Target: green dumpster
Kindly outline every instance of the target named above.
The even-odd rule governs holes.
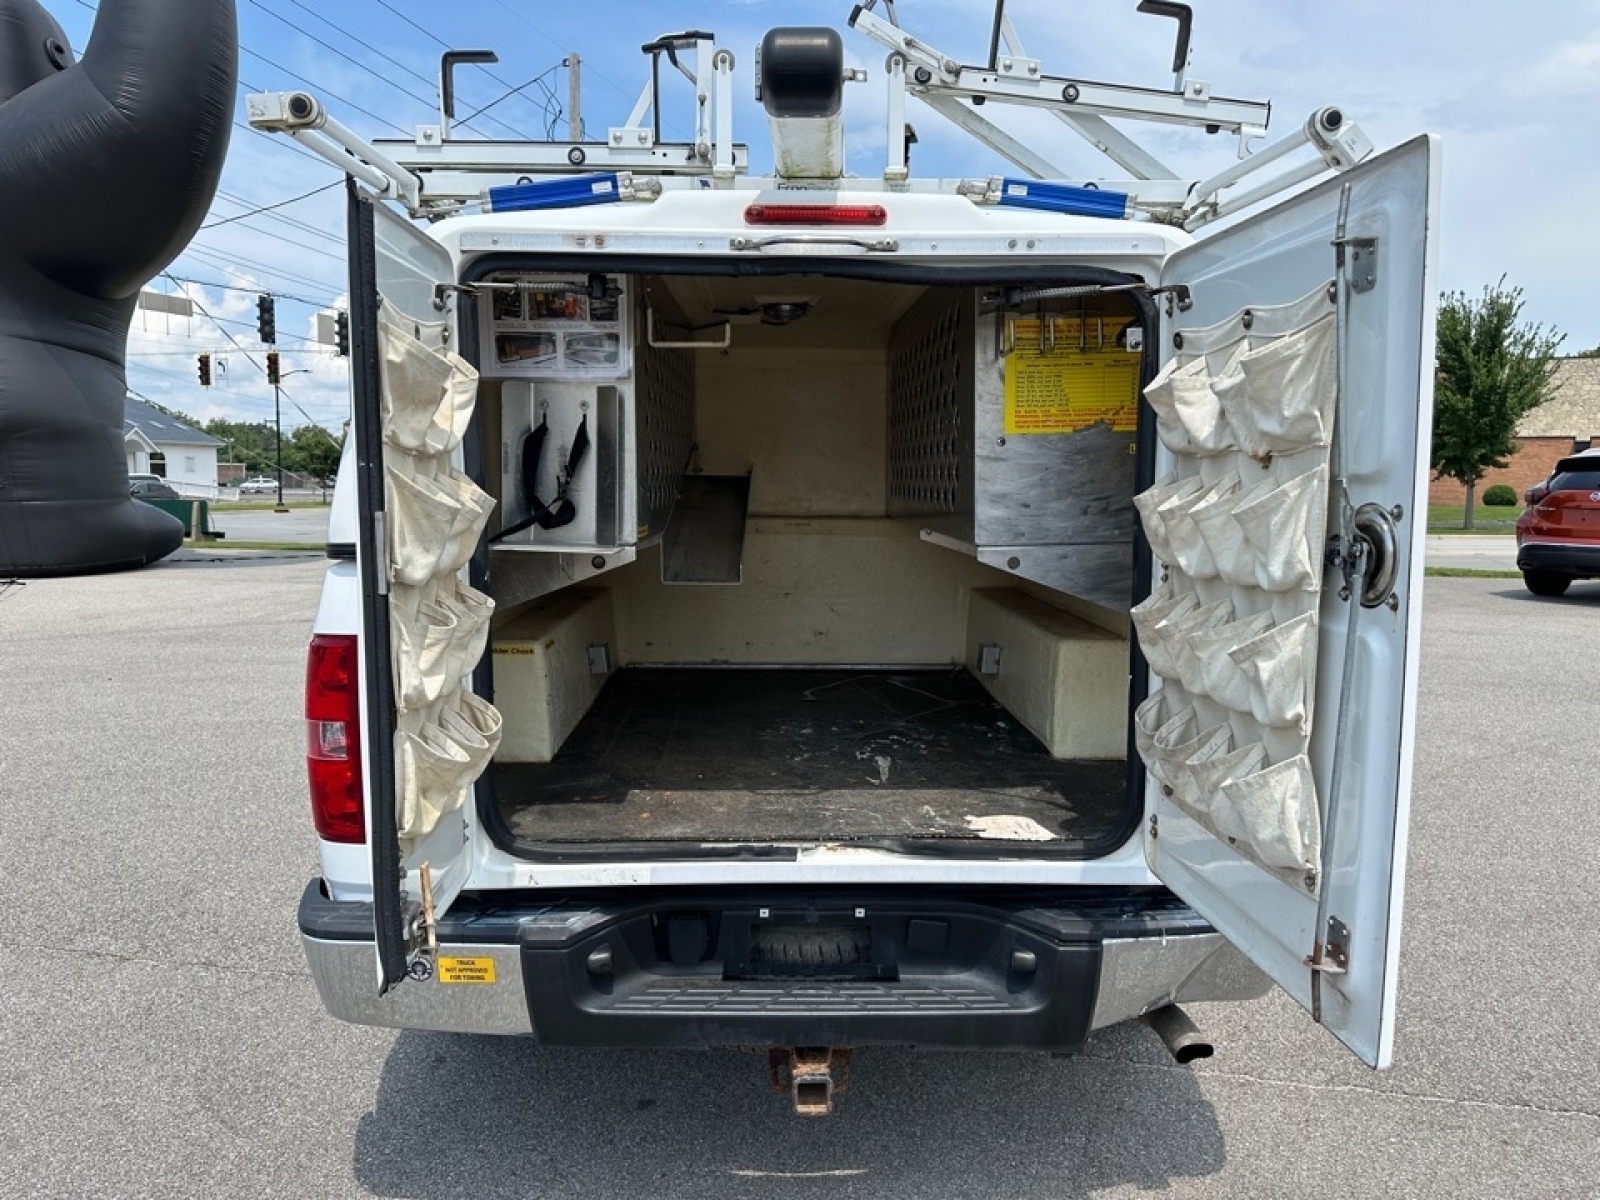
[[[143,502],[154,506],[174,516],[183,523],[185,538],[194,538],[195,533],[191,526],[194,516],[195,506],[199,508],[199,538],[218,539],[223,538],[225,534],[211,529],[209,522],[209,501],[202,499],[141,498]]]

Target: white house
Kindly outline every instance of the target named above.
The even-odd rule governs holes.
[[[125,400],[125,438],[128,473],[133,474],[154,474],[162,476],[182,495],[203,498],[215,498],[218,494],[218,450],[224,442],[130,395]]]

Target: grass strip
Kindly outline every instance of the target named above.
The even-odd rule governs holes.
[[[1451,567],[1431,567],[1425,567],[1425,575],[1433,577],[1464,578],[1522,579],[1521,572],[1513,570],[1503,570]]]

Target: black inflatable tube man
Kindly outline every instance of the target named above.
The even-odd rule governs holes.
[[[186,246],[210,206],[226,155],[237,77],[237,33],[234,0],[102,0],[83,59],[75,62],[60,27],[36,0],[0,0],[0,577],[70,575],[131,568],[157,561],[182,543],[182,525],[172,517],[129,496],[124,431],[126,340],[139,289]]]

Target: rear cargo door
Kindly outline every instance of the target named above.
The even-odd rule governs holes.
[[[443,353],[454,345],[454,293],[438,286],[452,282],[452,265],[446,252],[403,218],[351,185],[348,199],[351,314],[351,363],[359,509],[357,553],[362,586],[363,746],[379,989],[384,990],[406,977],[408,965],[429,949],[430,917],[441,916],[464,884],[468,868],[468,805],[457,802],[418,801],[418,755],[434,751],[425,767],[436,777],[452,768],[453,740],[438,731],[440,709],[459,695],[460,668],[443,685],[406,669],[409,644],[433,636],[408,614],[442,605],[460,615],[466,590],[447,563],[417,563],[418,554],[438,554],[444,538],[417,536],[415,511],[423,499],[461,492],[459,449],[422,410],[400,411],[405,396],[463,393]],[[447,516],[430,530],[461,537],[462,523]],[[420,710],[415,703],[420,691],[431,693],[431,708]]]
[[[1147,393],[1161,439],[1156,482],[1137,502],[1153,555],[1154,592],[1133,614],[1152,689],[1135,722],[1147,772],[1146,850],[1153,870],[1369,1065],[1383,1068],[1391,1058],[1405,850],[1416,710],[1432,374],[1437,148],[1423,137],[1187,248],[1171,258],[1162,283],[1173,286],[1162,328],[1168,362]]]

